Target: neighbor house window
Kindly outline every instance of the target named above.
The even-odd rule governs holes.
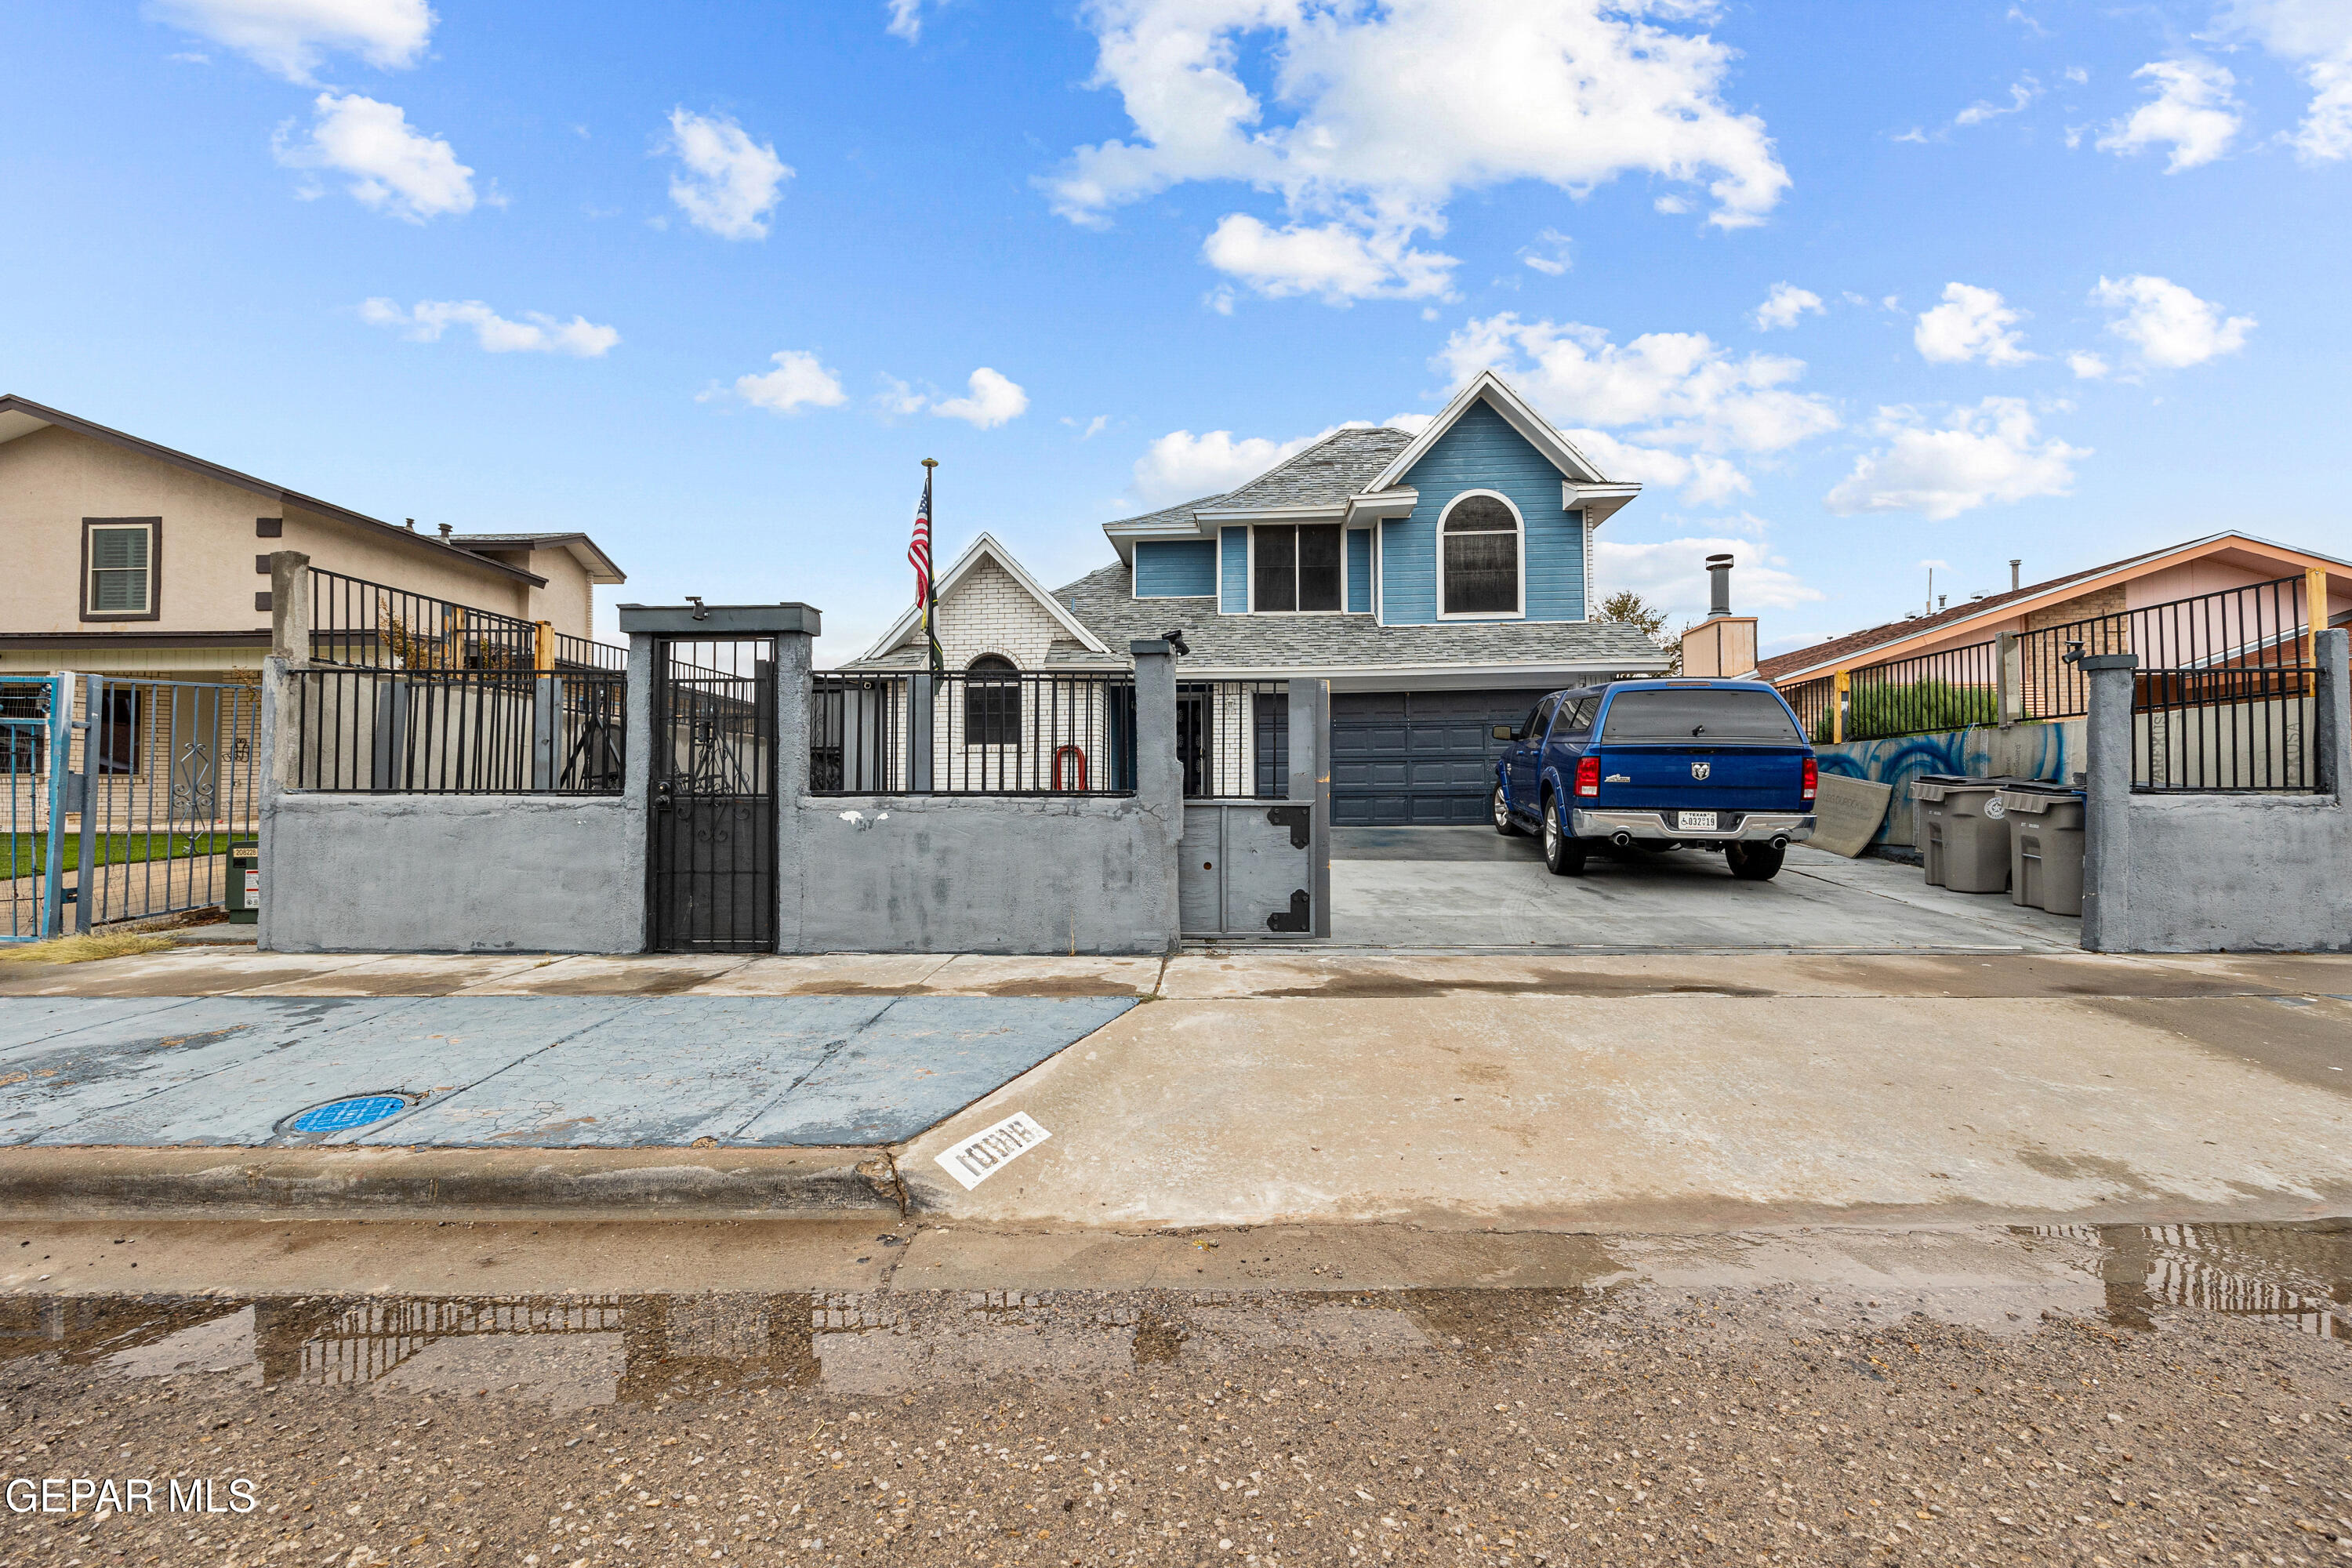
[[[1337,612],[1342,607],[1342,529],[1338,525],[1278,525],[1255,528],[1254,612]]]
[[[157,573],[160,552],[160,519],[84,519],[84,577],[81,616],[84,620],[154,619],[157,616]]]
[[[103,774],[135,774],[141,771],[142,714],[139,688],[106,685],[97,708],[90,713],[91,725],[87,748],[97,773]]]
[[[1518,517],[1507,503],[1492,496],[1470,495],[1458,500],[1445,513],[1441,534],[1442,613],[1450,616],[1513,615],[1520,612],[1520,543]]]
[[[1001,656],[982,655],[967,667],[964,698],[964,744],[969,747],[1017,744],[1020,739],[1022,694],[1017,666]]]

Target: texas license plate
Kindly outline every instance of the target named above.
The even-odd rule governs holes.
[[[1676,813],[1676,828],[1681,831],[1718,831],[1718,813],[1711,811],[1681,811]]]

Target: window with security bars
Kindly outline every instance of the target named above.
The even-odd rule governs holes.
[[[1458,502],[1446,513],[1442,542],[1444,595],[1444,615],[1512,615],[1519,612],[1519,545],[1517,520],[1508,506],[1490,497],[1470,496]]]
[[[157,555],[157,524],[154,520],[85,520],[85,552],[87,568],[82,615],[86,619],[123,619],[153,618],[155,612],[154,568]]]

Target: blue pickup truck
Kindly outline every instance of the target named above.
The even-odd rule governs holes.
[[[1580,876],[1590,853],[1604,845],[1655,850],[1686,847],[1721,851],[1735,878],[1768,880],[1780,871],[1787,845],[1811,837],[1816,823],[1817,765],[1814,752],[1786,700],[1769,684],[1739,680],[1660,679],[1620,681],[1556,692],[1541,700],[1520,726],[1496,725],[1494,738],[1509,743],[1498,759],[1491,805],[1493,825],[1499,834],[1541,833],[1547,867],[1556,875]]]

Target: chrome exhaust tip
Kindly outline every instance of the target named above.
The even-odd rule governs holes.
[[[1772,847],[1777,850],[1785,850],[1790,841],[1785,834],[1775,836],[1771,842]]]
[[[1633,841],[1632,835],[1626,830],[1619,829],[1612,836],[1611,842],[1614,847],[1622,848],[1631,845]]]

